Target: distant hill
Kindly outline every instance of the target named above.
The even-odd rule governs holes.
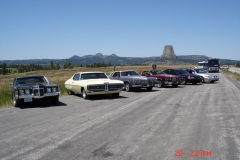
[[[71,62],[73,64],[77,66],[82,65],[91,64],[95,62],[100,62],[109,63],[109,62],[113,65],[146,65],[155,63],[160,65],[163,64],[197,64],[197,62],[202,61],[207,61],[208,57],[204,55],[180,55],[175,57],[177,58],[173,59],[170,59],[166,58],[160,59],[160,57],[120,57],[115,54],[107,55],[103,55],[102,53],[98,53],[94,55],[86,55],[82,56],[74,55],[72,57],[65,59],[39,59],[19,60],[2,60],[2,62],[7,64],[8,65],[30,64],[49,65],[51,60],[53,60],[55,64],[56,63],[62,65],[67,62]],[[237,62],[236,60],[220,59],[221,64],[234,64]]]

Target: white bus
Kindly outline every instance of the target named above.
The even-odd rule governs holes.
[[[196,68],[202,68],[206,70],[208,70],[208,62],[202,61],[203,62],[198,62],[198,67]]]

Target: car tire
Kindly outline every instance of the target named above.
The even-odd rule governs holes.
[[[124,87],[127,92],[130,92],[131,90],[130,84],[129,83],[125,83],[125,87]]]
[[[148,90],[146,91],[152,91],[152,87],[145,88]]]
[[[193,85],[197,85],[197,82],[192,82]]]
[[[52,104],[57,105],[59,101],[59,96],[52,98],[51,101]]]
[[[113,93],[112,96],[114,98],[118,98],[119,97],[119,93]]]
[[[158,82],[156,86],[159,88],[163,87],[163,84],[161,80],[158,80]]]
[[[178,87],[178,84],[173,84],[172,87]]]
[[[88,99],[88,96],[84,88],[82,91],[82,95],[83,99]]]
[[[210,83],[214,83],[216,81],[210,81]]]
[[[186,85],[187,84],[185,79],[184,78],[181,82],[181,85]]]
[[[75,93],[73,91],[69,90],[68,89],[68,93],[67,91],[68,95],[73,95]]]

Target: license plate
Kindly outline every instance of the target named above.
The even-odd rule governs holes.
[[[168,84],[172,84],[172,82],[168,82]]]
[[[32,102],[32,98],[24,98],[24,102]]]

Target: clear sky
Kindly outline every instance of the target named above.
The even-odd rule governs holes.
[[[163,52],[164,45],[173,45],[174,50],[176,55],[205,55],[210,57],[226,59],[240,60],[240,0],[0,0],[0,60],[41,59],[62,59],[69,58],[74,55],[80,56],[99,53],[106,55],[115,54],[122,57],[141,57],[160,56]]]

